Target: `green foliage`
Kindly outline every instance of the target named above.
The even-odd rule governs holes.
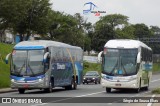
[[[48,12],[50,9],[50,7],[49,0],[1,0],[0,5],[0,12],[1,24],[5,27],[1,27],[5,29],[9,28],[13,29],[13,31],[22,34],[20,35],[28,33],[26,34],[29,36],[31,32],[31,31],[40,34],[38,33],[43,34],[48,32],[46,32],[48,17],[47,19]]]
[[[88,71],[99,71],[97,72],[101,73],[101,64],[95,63],[84,62],[84,66],[83,75]]]
[[[119,39],[135,39],[134,31],[135,31],[134,27],[132,26],[127,26],[129,25],[125,26],[123,26],[125,27],[120,29],[120,28],[116,29],[115,33],[116,31],[116,37]]]
[[[6,55],[12,51],[13,45],[3,44],[5,43],[0,43],[0,53],[2,56],[2,61],[0,56],[0,88],[9,87],[10,85],[10,79],[9,74],[10,70],[9,72],[9,67],[10,65],[9,64],[5,64],[4,60]]]
[[[153,66],[153,72],[160,72],[160,63],[154,63]]]
[[[123,32],[119,30],[116,33],[116,29],[119,27],[122,27],[128,25],[128,17],[120,14],[110,14],[112,15],[108,15],[101,17],[99,21],[97,23],[96,21],[95,28],[95,34],[94,34],[92,47],[94,47],[93,49],[97,51],[101,51],[102,50],[104,45],[108,40],[120,37],[121,36],[119,35],[124,36],[124,33],[126,37],[126,34],[127,30],[126,32]]]
[[[136,38],[150,37],[151,37],[152,33],[150,29],[149,29],[147,25],[143,24],[136,24],[132,26],[135,28],[134,34]]]
[[[157,88],[153,90],[152,89],[152,93],[155,94],[160,94],[160,88]]]
[[[48,0],[0,0],[0,39],[2,43],[2,33],[7,29],[14,33],[19,33],[21,37],[21,41],[26,33],[27,35],[26,41],[31,33],[35,34],[39,34],[43,36],[44,39],[46,39],[58,41],[82,47],[83,49],[88,51],[93,50],[100,52],[99,51],[103,50],[103,47],[106,42],[111,39],[136,39],[144,37],[151,37],[156,34],[160,34],[160,28],[156,26],[151,26],[150,28],[146,25],[142,23],[143,24],[137,24],[133,25],[128,23],[129,17],[126,16],[121,14],[111,14],[104,16],[100,17],[100,20],[95,23],[94,25],[83,18],[80,14],[81,13],[77,13],[73,15],[66,14],[62,12],[52,10],[51,5]],[[151,45],[151,46],[154,50],[158,50],[160,47],[158,46]]]
[[[9,71],[9,65],[7,65],[2,61],[0,61],[0,88],[5,88],[10,86],[10,77],[9,74],[10,76]]]

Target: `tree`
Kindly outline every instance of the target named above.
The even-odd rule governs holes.
[[[150,37],[152,36],[152,33],[148,26],[142,23],[143,24],[137,24],[133,25],[133,26],[135,30],[134,29],[134,34],[137,39],[141,38]]]
[[[160,28],[157,26],[150,26],[150,29],[154,35],[156,35],[160,34]]]
[[[83,47],[84,41],[83,29],[81,28],[84,28],[80,25],[79,20],[80,19],[75,16],[70,15],[58,12],[53,11],[52,13],[51,11],[50,18],[49,22],[51,23],[49,29],[49,34],[48,38],[52,40],[54,40],[66,43],[73,45],[75,45]]]
[[[128,17],[120,14],[110,14],[112,15],[107,15],[103,17],[102,16],[98,22],[96,22],[95,27],[95,32],[93,42],[92,47],[94,47],[94,50],[99,51],[101,51],[104,45],[108,40],[118,38],[119,36],[118,34],[117,36],[116,29],[118,28],[122,28],[127,25],[128,25]]]
[[[47,29],[46,31],[47,26],[46,24],[48,17],[47,19],[48,12],[51,8],[50,7],[49,0],[1,0],[0,3],[0,13],[1,23],[3,23],[4,29],[8,28],[12,28],[15,32],[21,33],[20,34],[23,39],[23,37],[22,35],[27,33],[27,34],[26,41],[32,32],[43,34],[46,33]],[[0,25],[1,27],[2,25],[2,24]]]
[[[117,28],[116,31],[116,37],[119,39],[135,39],[135,37],[134,33],[135,29],[134,29],[133,25],[127,25],[125,26],[123,27],[125,28]]]

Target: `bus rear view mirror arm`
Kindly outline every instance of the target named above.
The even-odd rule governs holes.
[[[47,51],[44,55],[43,59],[43,63],[46,63],[48,55],[49,57],[50,55],[49,51],[48,53]]]
[[[8,64],[9,56],[10,58],[11,53],[10,53],[6,56],[5,63]]]
[[[100,62],[101,64],[102,60],[102,55],[103,51],[101,51],[98,55],[98,62]]]
[[[140,63],[141,61],[141,56],[140,51],[137,56],[137,63]]]

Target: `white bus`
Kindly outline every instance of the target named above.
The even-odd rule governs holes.
[[[16,89],[18,89],[19,93],[23,93],[28,89],[43,89],[48,92],[52,92],[52,88],[57,87],[63,87],[66,89],[76,89],[77,85],[81,83],[82,82],[83,60],[83,50],[79,47],[73,46],[63,43],[54,41],[38,40],[36,41],[25,41],[21,42],[14,46],[13,51],[9,54],[6,57],[6,63],[8,63],[9,56],[10,57],[11,57],[10,61],[11,65],[10,72],[11,84],[11,88]]]
[[[149,84],[150,80],[151,82],[152,70],[152,49],[145,44],[141,42],[136,40],[123,39],[115,40],[110,40],[105,44],[104,49],[103,51],[99,53],[98,57],[99,61],[101,57],[102,62],[101,85],[106,88],[106,92],[111,92],[111,88],[116,89],[129,88],[133,89],[138,93],[142,87],[148,90]]]

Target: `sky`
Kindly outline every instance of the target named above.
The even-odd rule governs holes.
[[[65,13],[73,15],[76,13],[80,13],[88,22],[92,22],[93,24],[100,19],[99,18],[99,17],[111,14],[121,14],[129,17],[129,23],[133,24],[142,23],[143,23],[149,26],[159,26],[160,28],[160,0],[50,0],[50,1],[52,4],[52,9],[56,11],[60,11]],[[101,13],[100,16],[99,16],[94,16],[96,15],[92,13],[88,14],[83,14],[83,10],[89,9],[90,6],[88,5],[84,5],[85,3],[89,3],[87,2],[91,2],[97,6],[97,7],[94,8],[94,11],[104,11],[107,13]]]

